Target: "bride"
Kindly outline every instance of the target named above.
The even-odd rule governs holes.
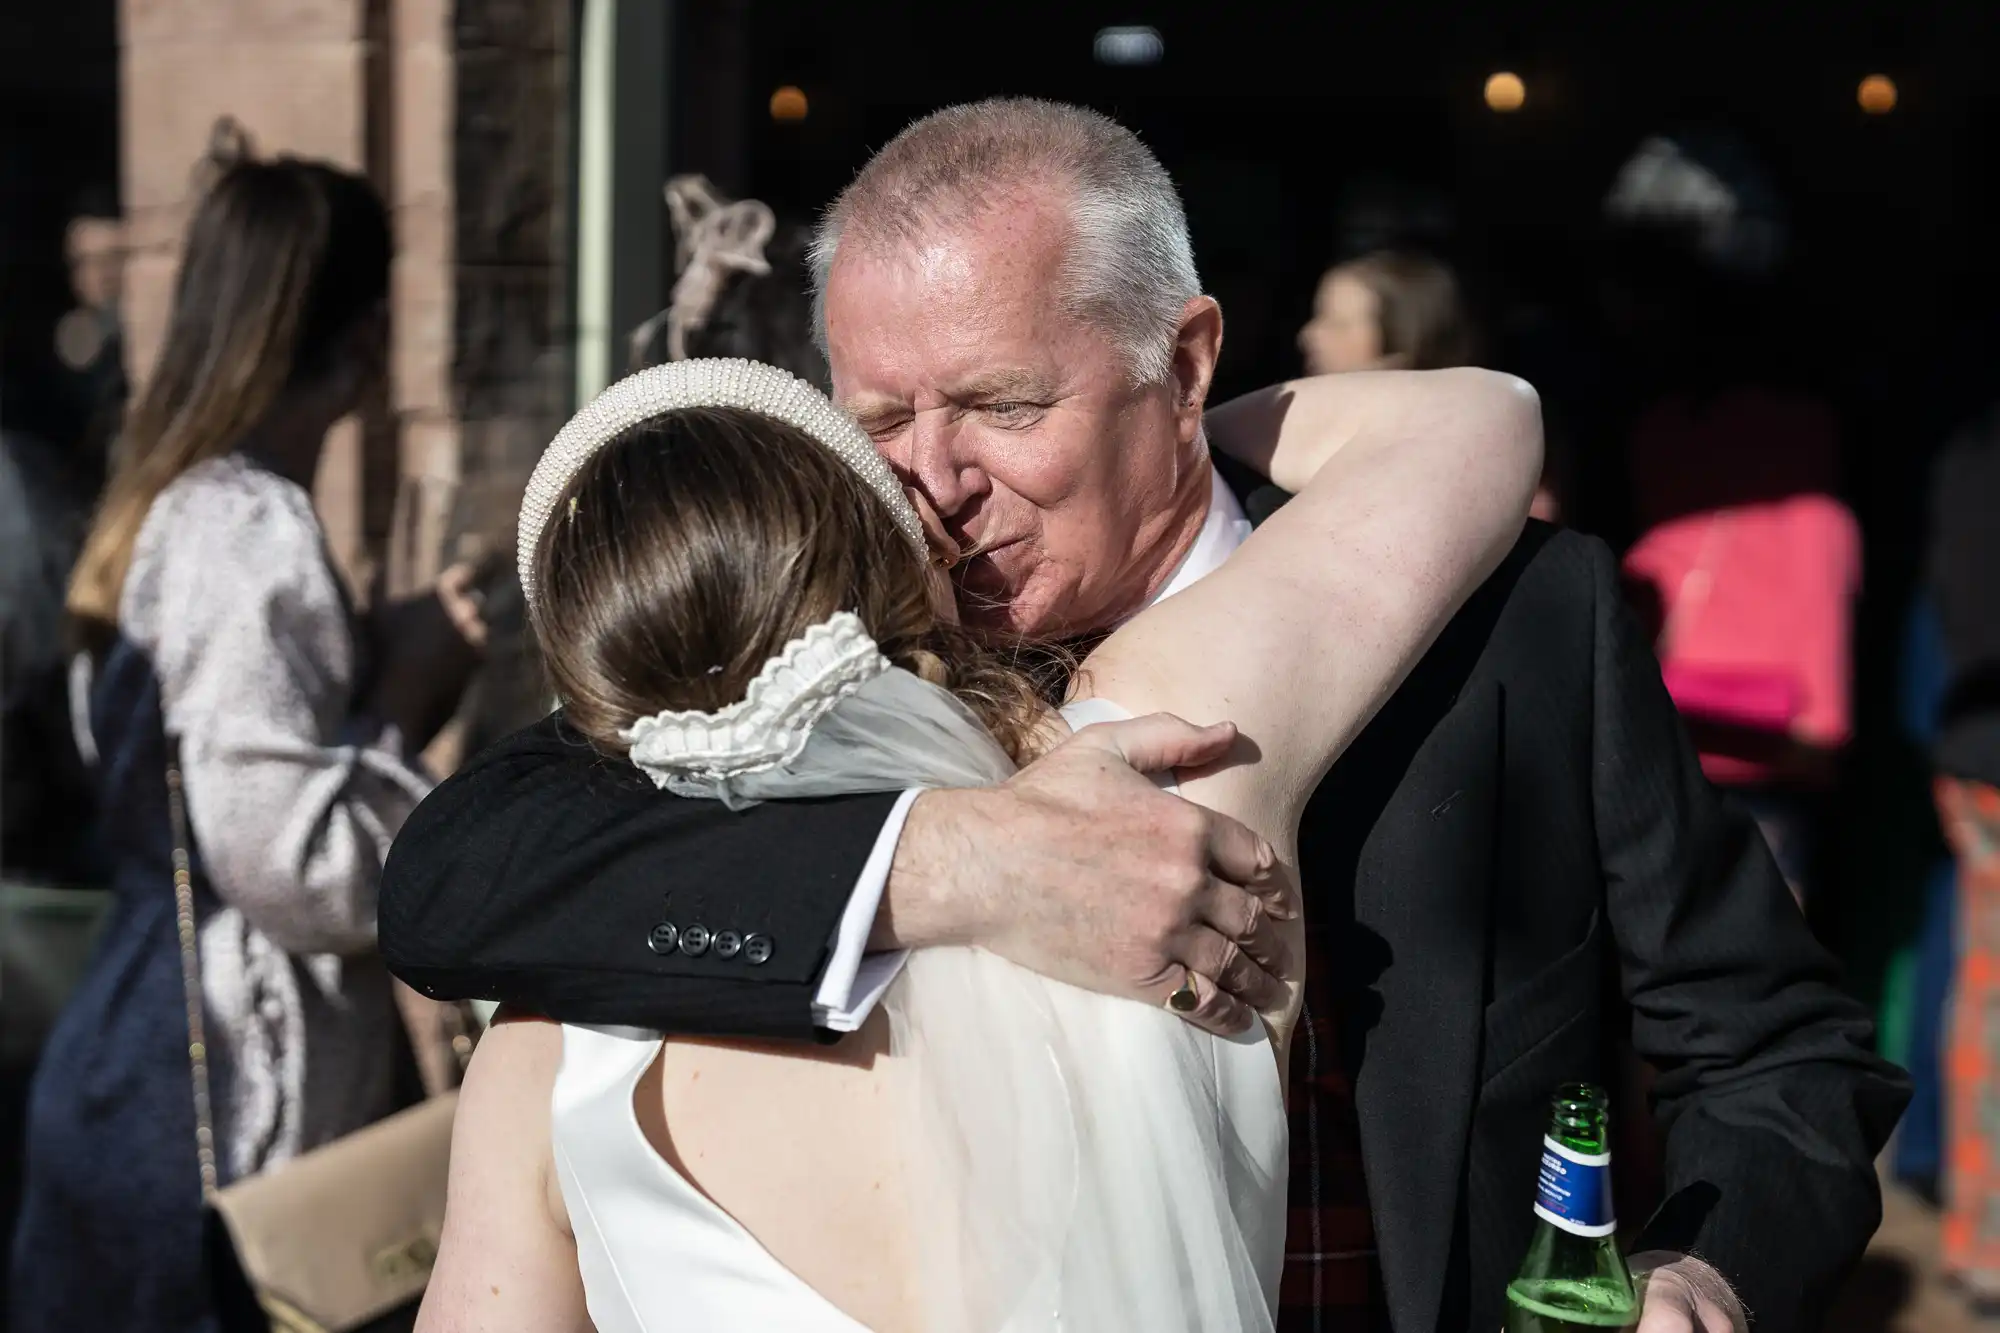
[[[1060,711],[1042,705],[1031,673],[956,626],[940,526],[914,504],[857,426],[801,380],[750,361],[690,361],[644,371],[605,391],[557,436],[529,485],[521,522],[521,582],[567,719],[612,762],[632,762],[677,796],[746,804],[865,791],[994,783],[1058,741],[1172,754],[1184,796],[1242,819],[1277,849],[1272,874],[1290,879],[1300,810],[1332,763],[1517,536],[1540,470],[1540,419],[1525,385],[1478,370],[1326,377],[1210,412],[1210,441],[1300,493],[1215,573],[1127,622],[1089,655]],[[586,1329],[989,1330],[1269,1330],[1284,1242],[1287,1147],[1281,1081],[1298,993],[1240,1039],[1213,1037],[1160,1008],[1079,991],[967,947],[917,952],[875,1016],[840,1044],[808,1049],[502,1019],[481,1042],[458,1107],[445,1234],[419,1326],[430,1332]],[[1396,430],[1356,435],[1338,427],[1356,398],[1389,405]],[[754,935],[709,940],[719,952],[769,947]]]

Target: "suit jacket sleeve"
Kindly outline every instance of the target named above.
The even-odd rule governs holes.
[[[1697,1254],[1732,1281],[1761,1333],[1815,1330],[1843,1272],[1859,1258],[1880,1217],[1880,1194],[1873,1163],[1909,1095],[1901,1073],[1871,1053],[1872,1025],[1861,1007],[1840,990],[1833,960],[1812,938],[1751,819],[1707,783],[1664,687],[1650,646],[1622,604],[1610,555],[1596,543],[1593,799],[1609,911],[1637,1050],[1658,1072],[1655,1109],[1665,1132],[1666,1200],[1635,1246]]]
[[[433,998],[497,1000],[568,1022],[652,1027],[688,1035],[804,1039],[814,1036],[811,1003],[843,911],[898,794],[765,803],[740,812],[659,791],[634,767],[597,754],[556,715],[494,746],[439,787],[414,812],[390,851],[380,890],[380,945],[393,973]],[[658,949],[664,925],[683,940],[690,928],[760,937],[770,948]]]

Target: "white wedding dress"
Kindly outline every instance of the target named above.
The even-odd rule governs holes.
[[[975,949],[919,950],[886,996],[894,1057],[911,1062],[913,1094],[907,1107],[915,1230],[921,1238],[926,1328],[958,1333],[1223,1333],[1271,1329],[1285,1236],[1287,1132],[1275,1056],[1260,1027],[1241,1039],[1213,1038],[1157,1007],[1102,997],[1040,977]],[[672,1330],[850,1333],[861,1327],[776,1260],[752,1235],[655,1153],[634,1114],[634,1090],[661,1048],[656,1034],[567,1026],[553,1096],[552,1141],[591,1316],[600,1333]],[[883,661],[852,617],[834,617],[776,658],[734,714],[654,719],[634,738],[633,757],[665,787],[742,806],[759,800],[1001,781],[1013,768],[956,699]],[[1126,715],[1102,700],[1064,710],[1075,727]]]

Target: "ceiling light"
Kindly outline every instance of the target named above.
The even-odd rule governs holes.
[[[1871,74],[1862,79],[1857,89],[1857,102],[1864,113],[1871,115],[1884,115],[1894,110],[1898,100],[1898,91],[1896,85],[1887,75]]]
[[[1484,86],[1484,100],[1490,109],[1499,113],[1510,113],[1520,110],[1526,101],[1526,91],[1524,81],[1516,74],[1505,70],[1490,75]]]
[[[769,103],[769,114],[774,121],[799,121],[806,118],[809,110],[807,97],[800,87],[789,85],[778,87],[772,94]]]
[[[1111,26],[1098,30],[1093,43],[1094,58],[1103,65],[1140,66],[1157,64],[1164,56],[1164,41],[1158,30],[1149,26]]]

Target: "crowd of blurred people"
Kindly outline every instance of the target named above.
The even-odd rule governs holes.
[[[372,952],[375,883],[399,824],[432,783],[417,757],[462,701],[485,644],[478,575],[458,566],[421,597],[357,604],[330,565],[308,493],[327,429],[380,391],[388,348],[389,218],[366,180],[322,164],[283,158],[223,162],[191,222],[164,346],[154,366],[124,366],[113,209],[81,204],[67,239],[76,307],[51,334],[87,405],[70,440],[7,428],[0,436],[0,860],[8,878],[111,892],[97,947],[43,1044],[30,1107],[8,1300],[20,1328],[93,1326],[109,1271],[177,1328],[197,1309],[200,1236],[160,1202],[194,1190],[197,1140],[187,1049],[186,960],[206,1009],[209,1092],[224,1131],[207,1145],[220,1181],[244,1178],[342,1136],[449,1082],[449,1058],[425,1047],[451,1028],[402,995]],[[1757,283],[1665,228],[1607,283],[1606,323],[1647,373],[1616,434],[1569,444],[1618,454],[1635,532],[1622,556],[1632,598],[1710,778],[1752,809],[1801,908],[1812,906],[1832,792],[1856,729],[1855,624],[1864,575],[1863,533],[1843,491],[1841,413],[1811,390],[1770,372]],[[1938,1177],[1948,1261],[1977,1299],[2000,1303],[2000,523],[2000,414],[1970,423],[1939,459],[1923,600],[1937,637],[1935,706],[1926,720],[1939,821],[1956,866],[1938,881],[1910,1050],[1921,1093],[1905,1133],[1943,1146],[1908,1174]],[[700,356],[751,356],[827,385],[808,291],[808,226],[753,200],[729,200],[698,177],[669,183],[679,273],[669,309],[630,336],[632,364]],[[1413,245],[1335,257],[1297,339],[1305,374],[1505,363],[1482,329],[1468,283],[1444,257]],[[176,919],[168,769],[188,792],[198,931]],[[1562,475],[1550,472],[1534,512],[1552,522],[1574,511]]]

